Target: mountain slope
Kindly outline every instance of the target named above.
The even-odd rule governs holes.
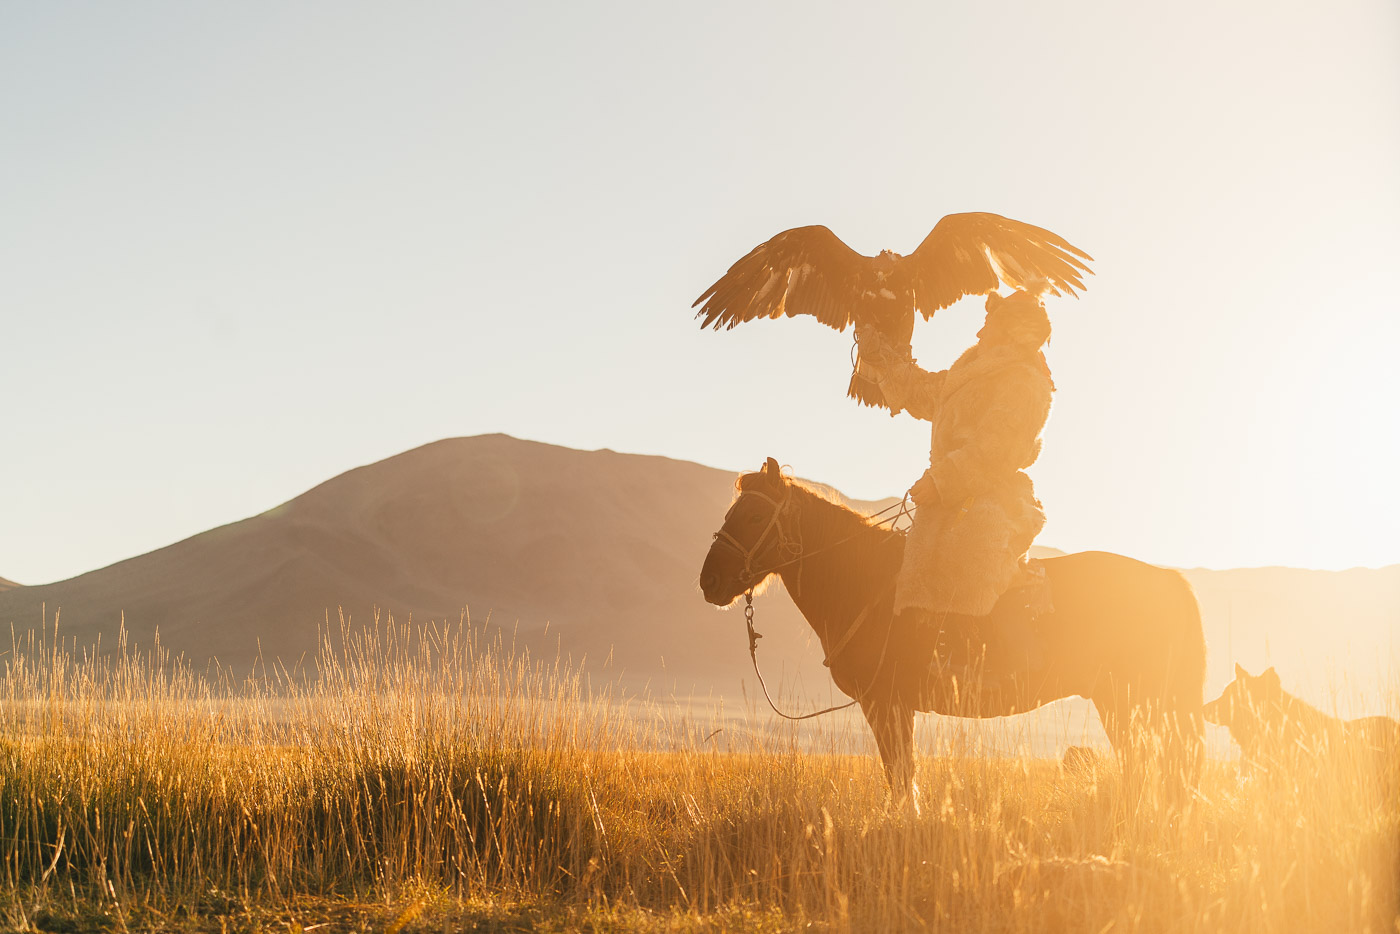
[[[39,624],[41,605],[62,610],[62,632],[85,642],[102,632],[108,645],[122,618],[136,643],[148,645],[158,628],[162,644],[197,660],[213,656],[238,667],[261,654],[291,661],[316,650],[318,630],[341,609],[361,622],[380,606],[398,617],[458,619],[463,609],[511,627],[519,622],[522,641],[552,655],[558,649],[597,660],[611,651],[616,668],[635,675],[707,678],[743,655],[741,629],[723,646],[715,643],[713,627],[740,624],[738,615],[723,616],[702,601],[694,584],[702,559],[732,497],[734,473],[658,457],[582,451],[491,435],[439,441],[343,474],[272,510],[66,581],[0,593],[0,621],[27,627]],[[784,618],[794,639],[804,636],[790,603],[765,610]]]

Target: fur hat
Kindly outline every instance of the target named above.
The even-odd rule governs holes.
[[[984,326],[978,333],[979,338],[991,335],[1002,339],[1038,347],[1044,344],[1050,337],[1051,326],[1042,301],[1037,293],[1026,291],[1017,291],[1004,298],[996,292],[989,293],[986,302],[987,313]]]

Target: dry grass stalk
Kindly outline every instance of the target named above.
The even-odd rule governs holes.
[[[921,761],[922,814],[890,810],[877,764],[869,757],[805,752],[762,734],[724,750],[705,739],[718,724],[695,726],[661,708],[630,705],[556,660],[536,659],[469,625],[410,627],[385,620],[362,632],[343,627],[306,671],[262,670],[237,681],[224,671],[196,672],[160,651],[80,652],[41,635],[14,641],[0,680],[0,879],[12,923],[63,907],[195,917],[306,898],[412,901],[389,928],[412,926],[433,892],[456,904],[549,904],[570,911],[624,912],[640,930],[659,912],[684,929],[733,928],[736,916],[768,929],[885,930],[1394,931],[1400,846],[1397,764],[1300,750],[1295,760],[1242,782],[1232,763],[1210,763],[1198,798],[1181,813],[1149,799],[1134,811],[1124,806],[1114,763],[1079,752],[1068,769],[1053,761],[939,756]]]

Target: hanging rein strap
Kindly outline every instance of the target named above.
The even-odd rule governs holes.
[[[827,650],[823,664],[829,667],[834,659],[848,646],[853,638],[870,616],[875,608],[885,596],[893,597],[896,589],[893,582],[889,587],[877,593],[858,615],[839,640]]]
[[[781,717],[793,721],[805,720],[854,706],[859,701],[853,700],[847,703],[828,707],[817,711],[802,715],[787,714],[778,708],[772,699],[757,663],[756,652],[757,644],[762,635],[756,631],[754,624],[753,593],[751,589],[745,592],[745,618],[749,641],[749,651],[755,673],[765,697],[773,711]]]

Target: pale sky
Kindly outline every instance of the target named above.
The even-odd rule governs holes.
[[[778,3],[630,4],[44,3],[0,5],[0,577],[33,584],[65,578],[267,509],[342,471],[439,438],[498,431],[568,446],[663,454],[730,469],[755,469],[767,455],[859,498],[900,494],[927,465],[927,426],[846,400],[850,339],[807,319],[754,323],[726,333],[700,332],[688,306],[738,256],[783,228],[822,222],[860,251],[911,250],[944,213],[989,210],[1051,228],[1096,257],[1087,296],[1051,302],[1056,401],[1034,477],[1051,519],[1040,541],[1069,550],[1101,548],[1176,566],[1377,566],[1400,561],[1400,431],[1400,299],[1400,4],[1375,2],[857,4]],[[980,302],[953,307],[915,336],[921,363],[946,366],[980,325]]]

